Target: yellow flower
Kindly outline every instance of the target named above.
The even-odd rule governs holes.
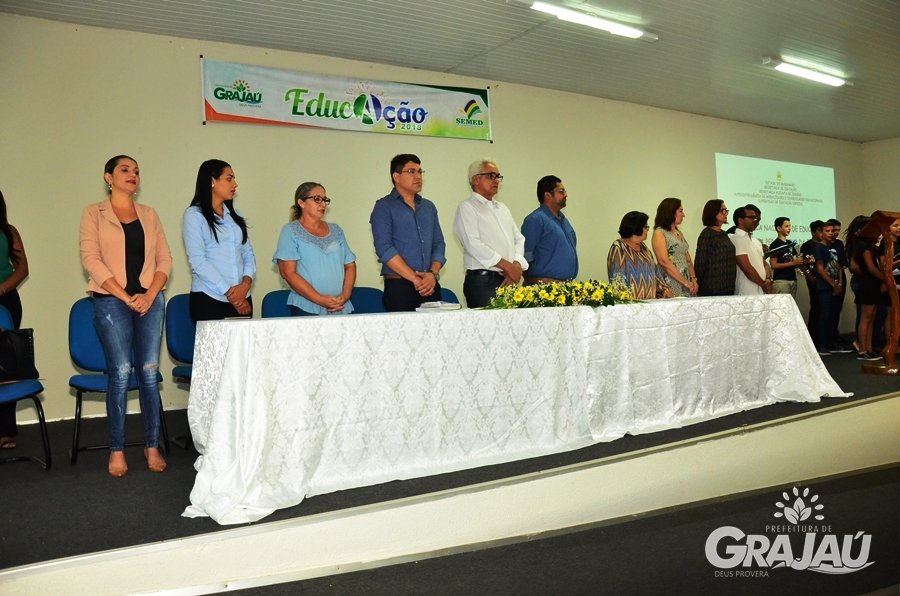
[[[497,289],[495,298],[489,304],[489,308],[512,308],[549,307],[571,305],[586,305],[594,307],[623,303],[630,303],[635,301],[628,286],[618,277],[609,283],[593,280],[564,282],[560,283],[555,282],[525,286],[505,286]]]

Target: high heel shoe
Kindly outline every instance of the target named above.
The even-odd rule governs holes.
[[[144,447],[144,454],[150,471],[159,473],[164,471],[167,467],[167,463],[159,451],[158,447],[150,448]]]

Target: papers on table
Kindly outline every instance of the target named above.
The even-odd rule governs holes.
[[[417,312],[433,312],[449,310],[457,310],[461,308],[461,304],[457,303],[439,301],[433,302],[426,302],[416,309]]]

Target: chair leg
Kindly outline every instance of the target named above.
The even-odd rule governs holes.
[[[51,456],[48,433],[45,416],[37,394],[19,398],[22,399],[30,398],[34,402],[38,415],[41,434],[44,459],[33,455],[20,455],[0,458],[0,463],[25,461],[29,461],[39,465],[45,471],[50,469],[51,465]]]
[[[43,409],[39,399],[37,395],[33,395],[31,398],[36,408],[38,415],[42,439],[45,460],[42,462],[38,460],[37,463],[41,464],[42,468],[46,471],[50,470],[52,463],[50,446],[47,426]]]
[[[160,425],[163,442],[164,453],[168,456],[170,452],[170,441],[165,416],[165,412],[161,397],[160,397]]]
[[[79,437],[81,416],[82,404],[82,392],[78,389],[76,392],[76,402],[73,437],[72,447],[70,453],[70,463],[74,465],[77,461],[79,449]]]

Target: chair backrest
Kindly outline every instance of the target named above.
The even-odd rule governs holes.
[[[70,356],[74,364],[81,369],[94,372],[106,372],[106,364],[104,352],[93,323],[93,313],[94,309],[92,297],[85,297],[76,301],[71,308],[69,318],[68,342]]]
[[[459,300],[456,294],[451,290],[447,288],[442,286],[441,289],[441,300],[444,302],[460,304]]]
[[[369,313],[381,313],[386,312],[382,301],[383,295],[383,291],[377,288],[369,287],[354,287],[351,294],[350,300],[354,309],[354,313],[362,314]]]
[[[177,294],[168,300],[165,316],[166,343],[169,354],[175,361],[192,365],[196,329],[196,325],[190,316],[189,301],[189,294]]]
[[[0,328],[5,329],[12,329],[14,326],[12,317],[10,313],[6,307],[0,305]]]
[[[287,301],[289,294],[289,290],[282,289],[271,291],[264,296],[262,306],[262,318],[287,317],[291,316],[288,308]]]

